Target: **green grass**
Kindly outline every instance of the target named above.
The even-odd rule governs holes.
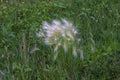
[[[1,71],[6,74],[3,76],[3,80],[120,80],[120,1],[118,0],[82,0],[42,0],[44,1],[31,0],[29,1],[25,0],[25,2],[10,2],[0,2],[0,71]],[[42,25],[42,21],[46,21],[50,22],[55,19],[61,20],[59,19],[64,18],[70,21],[76,26],[80,33],[80,37],[82,37],[82,43],[79,45],[83,47],[82,48],[84,52],[84,60],[80,60],[82,59],[78,57],[76,58],[68,54],[63,54],[65,53],[61,50],[57,60],[55,61],[52,60],[53,54],[53,46],[49,46],[45,45],[43,41],[40,39],[36,37],[36,33]],[[95,51],[93,54],[90,49],[91,47],[91,39],[90,41],[91,36],[95,43]],[[32,53],[30,53],[35,47],[39,48],[40,49]],[[92,36],[89,34],[92,33]]]

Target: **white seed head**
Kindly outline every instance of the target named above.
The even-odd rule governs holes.
[[[80,38],[77,39],[78,43],[82,40]]]
[[[45,37],[44,33],[42,32],[38,32],[40,33],[36,33],[37,37],[42,37],[40,38]]]
[[[59,46],[57,44],[54,49],[54,52],[57,52]]]
[[[62,22],[61,22],[57,20],[53,20],[52,24],[46,23],[48,22],[43,22],[43,26],[42,27],[45,33],[44,35],[42,32],[40,32],[36,35],[40,36],[44,36],[45,38],[45,43],[49,45],[49,44],[53,43],[54,45],[55,43],[60,41],[59,38],[62,39],[63,39],[64,42],[65,39],[69,41],[71,40],[74,41],[76,37],[77,31],[74,27],[73,24],[64,19],[62,19]]]
[[[84,55],[83,50],[80,50],[80,57],[83,61],[84,58]]]
[[[54,45],[54,52],[57,52],[59,47],[63,47],[64,52],[66,53],[68,50],[70,45],[72,48],[72,45],[74,45],[73,43],[78,40],[76,36],[78,33],[76,29],[71,22],[66,21],[68,20],[62,19],[61,21],[55,20],[53,20],[51,24],[45,21],[46,22],[43,22],[42,30],[36,35],[39,36],[44,36],[44,40],[46,41],[44,41],[46,45]],[[75,46],[73,49],[73,52],[72,52],[75,57],[77,57],[77,52]],[[56,54],[55,59],[57,55],[58,54]]]
[[[94,47],[95,46],[91,45],[91,52],[94,53],[95,51]]]
[[[63,48],[65,53],[68,51],[67,46],[64,42]]]
[[[73,47],[73,56],[76,57],[77,57],[77,52],[75,47]]]

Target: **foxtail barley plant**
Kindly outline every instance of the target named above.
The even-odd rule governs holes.
[[[58,55],[59,50],[62,48],[62,51],[63,49],[64,53],[68,53],[69,50],[73,50],[71,51],[74,57],[77,57],[79,52],[80,52],[79,49],[79,47],[78,47],[81,40],[81,38],[78,38],[77,35],[79,34],[77,30],[72,23],[67,21],[68,20],[62,19],[61,21],[55,20],[53,20],[51,24],[47,22],[43,22],[42,28],[40,28],[40,30],[37,34],[38,37],[44,38],[44,41],[46,45],[52,45],[54,47],[54,51],[55,55],[54,54],[54,59],[55,61]],[[83,55],[82,53],[82,57],[83,59]]]

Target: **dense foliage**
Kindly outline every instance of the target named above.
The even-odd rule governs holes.
[[[0,2],[0,77],[3,76],[3,80],[120,80],[120,0],[64,0],[29,0],[31,1],[25,0],[26,1],[19,0],[19,3],[15,0],[8,0],[10,1],[5,0],[5,1],[1,0]],[[42,22],[45,21],[51,22],[54,19],[61,20],[59,19],[64,18],[72,22],[77,28],[80,33],[80,35],[82,38],[82,43],[81,43],[84,55],[84,59],[82,61],[79,56],[76,58],[70,56],[72,55],[64,54],[64,52],[59,55],[57,60],[55,61],[52,60],[53,52],[53,46],[48,46],[44,44],[43,40],[36,37],[36,33],[38,32],[40,27],[42,26]],[[94,52],[91,52],[91,45],[92,43],[91,38],[93,39],[95,43],[94,48],[95,46]],[[2,74],[1,73],[4,73],[4,75]]]

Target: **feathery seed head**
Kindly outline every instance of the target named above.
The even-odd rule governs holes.
[[[40,37],[44,36],[45,38],[45,42],[47,45],[52,44],[58,44],[56,43],[68,40],[70,41],[70,40],[74,41],[76,38],[77,31],[72,24],[73,23],[71,23],[64,19],[62,19],[62,22],[57,20],[53,20],[52,24],[50,24],[46,22],[44,22],[42,28],[43,32],[40,32],[37,34],[39,38]]]
[[[73,47],[73,56],[76,57],[77,57],[77,51],[75,47]]]
[[[62,21],[54,20],[53,21],[51,24],[46,22],[43,22],[42,30],[38,33],[36,34],[40,37],[44,36],[44,40],[46,41],[44,41],[46,45],[54,45],[54,52],[55,52],[60,48],[58,47],[63,47],[64,52],[66,53],[68,51],[69,47],[72,47],[73,45],[73,55],[76,57],[77,56],[77,52],[75,46],[74,48],[75,43],[77,40],[80,41],[80,39],[77,39],[76,35],[78,34],[77,30],[76,29],[73,25],[73,24],[64,19],[60,20]]]

